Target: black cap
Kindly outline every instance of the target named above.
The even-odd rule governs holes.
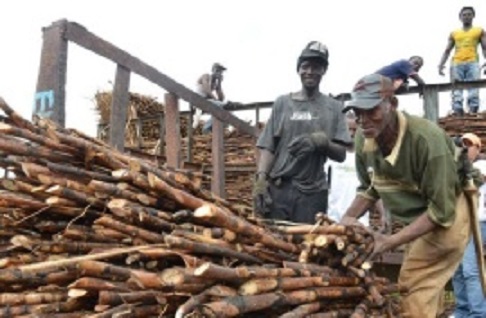
[[[298,70],[302,62],[309,59],[318,59],[322,60],[322,63],[327,66],[328,64],[328,60],[329,54],[328,50],[326,46],[320,42],[316,41],[310,41],[302,51],[298,59],[297,64],[297,70]]]
[[[223,71],[224,71],[228,69],[221,64],[219,63],[214,63],[212,67],[212,70],[221,69]]]

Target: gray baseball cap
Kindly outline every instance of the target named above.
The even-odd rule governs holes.
[[[354,108],[366,110],[374,108],[386,98],[394,95],[394,89],[393,82],[387,77],[377,74],[371,74],[363,77],[356,83],[351,93],[352,99],[347,103],[342,112],[346,112]]]
[[[324,65],[328,65],[329,53],[328,49],[325,45],[320,42],[316,41],[310,41],[302,51],[298,58],[297,65],[297,70],[298,72],[299,68],[303,61],[310,59],[319,59]]]

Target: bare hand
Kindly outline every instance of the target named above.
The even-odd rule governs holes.
[[[343,216],[340,221],[339,223],[343,225],[348,226],[354,225],[361,224],[357,219],[358,218],[347,216]]]
[[[444,71],[445,67],[444,65],[440,65],[438,66],[439,72],[439,73],[442,77],[443,76],[445,75]]]
[[[381,218],[381,223],[379,228],[379,232],[382,233],[386,234],[387,233],[391,233],[392,231],[392,226],[390,221],[385,213],[382,213]]]
[[[369,258],[370,261],[373,261],[380,257],[382,254],[390,249],[389,239],[390,237],[389,235],[385,235],[377,232],[373,232],[374,240],[374,249],[372,253]]]

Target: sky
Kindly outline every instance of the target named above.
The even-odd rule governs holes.
[[[74,0],[15,0],[4,8],[0,24],[2,49],[0,63],[0,94],[14,109],[27,118],[31,117],[42,44],[42,28],[60,19],[79,23],[98,36],[146,62],[185,86],[194,89],[197,78],[204,72],[209,72],[213,62],[219,62],[227,67],[223,87],[228,100],[243,103],[273,101],[279,95],[300,89],[300,80],[296,72],[296,61],[300,52],[309,41],[316,40],[326,44],[330,54],[330,66],[321,84],[321,91],[336,94],[349,91],[359,78],[397,60],[415,55],[424,56],[425,64],[419,74],[429,83],[449,82],[448,77],[439,76],[437,67],[451,31],[462,26],[457,15],[462,6],[475,6],[476,12],[475,25],[486,27],[486,1],[477,0],[473,1],[446,0],[438,1],[411,0],[407,1],[373,0],[293,0],[281,1],[247,0],[243,1],[215,0],[132,1]],[[79,129],[94,136],[98,121],[94,107],[94,96],[97,91],[111,90],[115,72],[115,64],[71,42],[68,46],[68,66],[66,92],[66,127]],[[161,102],[166,91],[134,73],[131,78],[130,91],[155,97]],[[422,115],[422,101],[416,96],[400,97],[400,108],[418,115]],[[441,93],[440,98],[440,113],[443,117],[450,109],[450,93]],[[234,114],[246,120],[254,118],[254,112],[239,112]],[[482,92],[481,110],[486,109],[486,94]],[[268,110],[262,113],[263,120],[268,114]]]

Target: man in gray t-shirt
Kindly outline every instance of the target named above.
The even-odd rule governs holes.
[[[257,146],[260,150],[260,158],[258,163],[257,178],[253,192],[255,213],[269,218],[314,224],[316,212],[326,212],[328,188],[323,166],[328,158],[340,162],[344,161],[346,154],[345,146],[352,143],[342,111],[342,104],[320,92],[319,84],[328,67],[328,52],[326,47],[318,42],[312,41],[304,49],[298,59],[297,70],[302,82],[302,89],[298,92],[279,96],[275,102],[269,119],[257,142]]]

